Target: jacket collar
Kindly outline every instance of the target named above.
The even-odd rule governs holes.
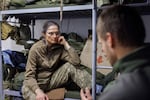
[[[119,60],[115,63],[114,68],[115,72],[119,73],[120,71],[120,73],[124,72],[128,72],[132,71],[137,68],[142,67],[143,67],[143,63],[144,64],[150,63],[150,44],[147,44],[143,46],[138,48],[124,57]]]

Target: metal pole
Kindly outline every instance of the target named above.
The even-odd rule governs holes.
[[[4,100],[3,87],[3,75],[2,62],[2,54],[0,51],[0,95],[0,100]],[[1,27],[2,19],[2,15],[0,11],[0,34],[1,32],[1,31],[2,25]],[[1,51],[2,51],[1,44],[1,34],[0,36],[0,50]]]
[[[96,4],[97,0],[93,0],[92,5],[93,3],[92,14],[92,94],[93,100],[96,100],[96,66],[97,66],[96,62],[97,64],[96,59],[97,52],[96,51],[97,45],[97,41],[96,36],[97,38],[96,33],[96,26],[97,12],[97,2]]]
[[[123,4],[123,1],[125,0],[119,0],[119,4]]]
[[[32,33],[31,31],[32,36],[31,36],[34,40],[34,31],[35,19],[32,19],[31,21]]]

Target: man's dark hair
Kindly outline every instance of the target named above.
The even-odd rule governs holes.
[[[145,39],[146,34],[145,33],[145,29],[144,24],[139,13],[133,8],[128,6],[122,5],[114,5],[102,11],[101,15],[100,13],[97,30],[100,34],[101,37],[105,39],[105,36],[106,32],[110,32],[113,36],[117,38],[118,42],[122,45],[127,46],[139,46],[143,44]],[[102,23],[99,23],[100,20],[101,22]],[[98,25],[100,24],[101,24],[102,25]],[[99,27],[100,26],[102,27]]]
[[[41,32],[45,34],[47,30],[49,27],[50,26],[54,25],[58,27],[59,30],[59,26],[56,22],[52,21],[48,21],[46,22],[45,22],[43,26],[43,31]]]

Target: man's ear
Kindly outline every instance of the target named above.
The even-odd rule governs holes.
[[[109,47],[113,48],[115,45],[114,38],[110,32],[107,32],[106,35],[106,40]]]

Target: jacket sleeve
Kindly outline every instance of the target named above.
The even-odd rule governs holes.
[[[80,60],[79,56],[75,50],[73,50],[75,49],[71,47],[67,50],[63,49],[65,50],[63,51],[61,59],[69,62],[74,65],[79,65],[81,61]]]
[[[39,87],[36,80],[36,71],[37,67],[36,69],[37,59],[37,55],[35,50],[34,49],[30,49],[28,57],[28,61],[27,62],[25,76],[24,85],[28,86],[34,93],[35,91],[35,90],[39,88]]]

